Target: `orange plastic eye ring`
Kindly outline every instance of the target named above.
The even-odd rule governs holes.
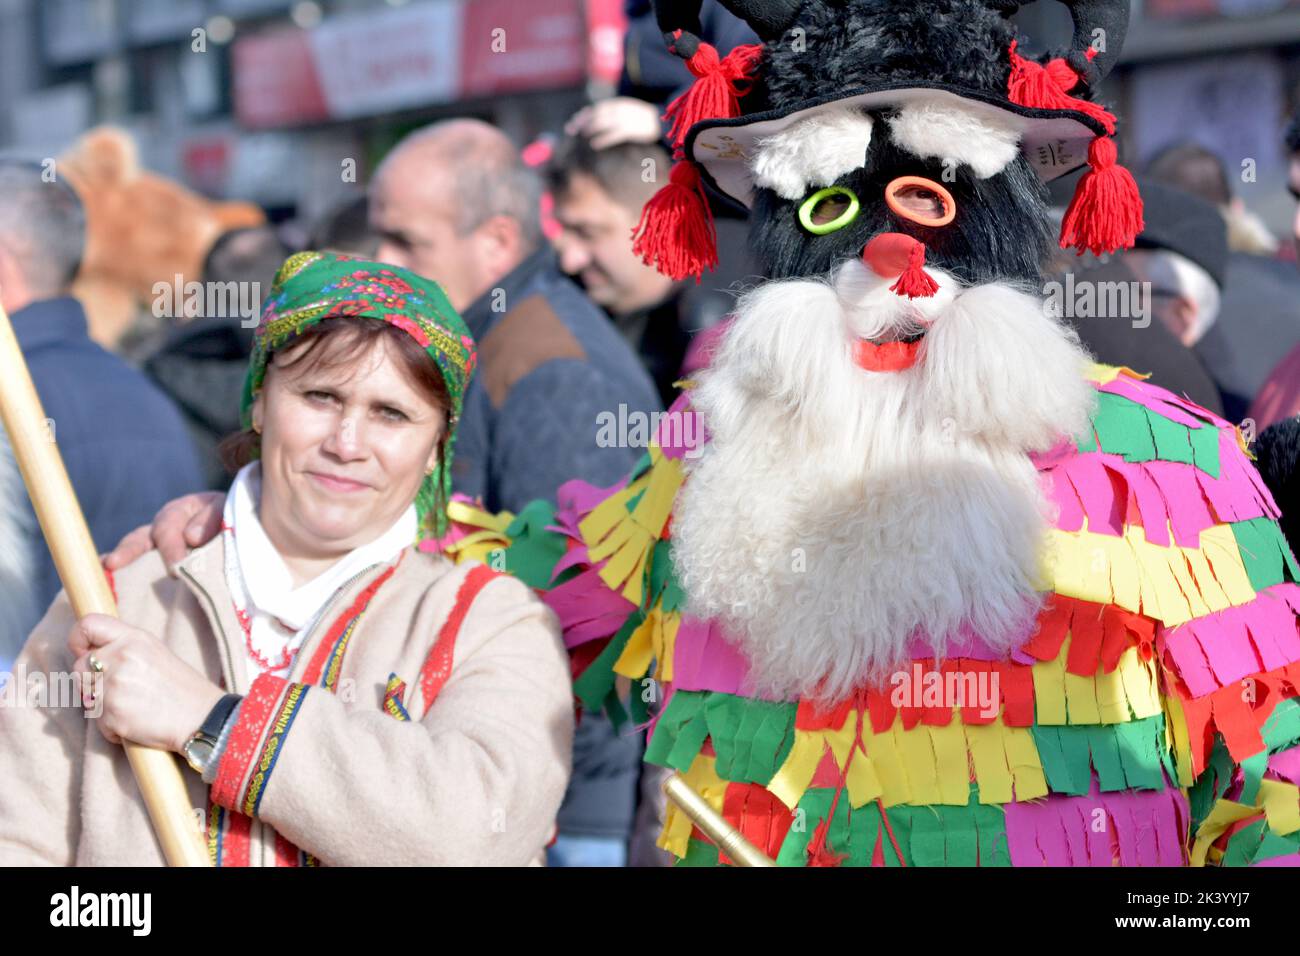
[[[926,227],[942,227],[952,222],[956,214],[956,203],[948,190],[932,180],[915,176],[903,176],[890,181],[885,190],[885,200],[890,210],[902,218]],[[944,208],[943,216],[935,218],[925,216],[903,206],[897,195],[909,187],[914,187],[934,192],[940,199]]]

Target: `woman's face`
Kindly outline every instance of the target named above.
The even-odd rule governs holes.
[[[384,534],[413,501],[427,471],[437,463],[438,444],[445,426],[445,413],[409,381],[386,337],[379,337],[349,361],[333,366],[305,361],[283,368],[283,359],[293,359],[294,347],[272,356],[264,383],[252,409],[254,425],[261,431],[262,487],[260,513],[262,523],[275,546],[304,557],[324,558],[341,555]]]

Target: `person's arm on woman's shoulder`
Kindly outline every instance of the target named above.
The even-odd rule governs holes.
[[[225,498],[222,492],[199,492],[169,501],[156,514],[151,525],[142,525],[126,535],[104,559],[104,567],[111,572],[125,567],[155,548],[159,549],[169,573],[174,574],[174,566],[184,559],[190,549],[199,547],[214,538],[220,530]]]
[[[81,676],[72,674],[67,639],[75,618],[66,593],[61,592],[29,638],[6,679],[8,685],[0,694],[0,866],[73,865],[80,832],[81,771],[88,723],[81,696]]]
[[[264,675],[256,681],[242,703],[219,762],[212,790],[214,802],[259,818],[326,865],[521,865],[533,861],[549,840],[570,773],[573,706],[566,658],[553,615],[519,580],[494,575],[471,602],[457,637],[454,668],[432,707],[423,714],[419,675],[400,675],[410,682],[405,700],[408,722],[379,709],[351,707],[326,691]]]

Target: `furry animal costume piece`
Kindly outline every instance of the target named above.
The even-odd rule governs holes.
[[[1018,4],[977,0],[730,2],[765,42],[725,66],[693,36],[692,3],[661,3],[661,26],[701,79],[672,112],[696,120],[681,141],[679,169],[642,221],[641,249],[664,268],[708,267],[707,220],[693,222],[692,190],[705,187],[751,208],[751,240],[769,278],[744,296],[713,362],[663,420],[642,464],[613,490],[571,483],[511,521],[458,506],[452,551],[489,557],[543,590],[563,623],[582,703],[645,723],[658,703],[646,760],[673,769],[779,865],[1238,865],[1300,861],[1300,570],[1278,528],[1279,512],[1233,425],[1121,368],[1096,366],[1042,301],[1040,270],[1050,246],[1042,181],[1090,162],[1060,240],[1090,248],[1130,245],[1141,226],[1141,201],[1113,155],[1114,118],[1091,98],[1122,43],[1127,3],[1076,1],[1074,50],[1039,64],[1022,59],[1006,17]],[[660,843],[687,866],[730,862],[679,811],[670,811]],[[621,701],[615,677],[630,678],[633,695]]]
[[[214,241],[225,231],[263,224],[265,217],[257,207],[247,203],[212,201],[141,167],[136,144],[125,130],[101,126],[86,133],[56,162],[60,174],[66,174],[86,208],[87,230],[85,254],[73,290],[86,308],[91,338],[113,349],[142,314],[149,315],[156,296],[154,283],[172,284],[178,274],[183,282],[201,281],[203,261]]]

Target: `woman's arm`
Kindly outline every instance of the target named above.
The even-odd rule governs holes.
[[[88,723],[81,703],[82,675],[74,674],[66,638],[76,620],[65,592],[60,593],[26,643],[0,696],[0,866],[73,865],[80,832],[79,805],[82,767]]]
[[[520,581],[500,576],[487,584],[471,605],[457,640],[459,651],[450,678],[428,713],[403,722],[381,710],[358,710],[321,689],[261,676],[245,698],[218,768],[212,796],[217,803],[263,820],[326,865],[519,865],[529,863],[549,840],[570,772],[573,708],[566,660],[553,616]]]

